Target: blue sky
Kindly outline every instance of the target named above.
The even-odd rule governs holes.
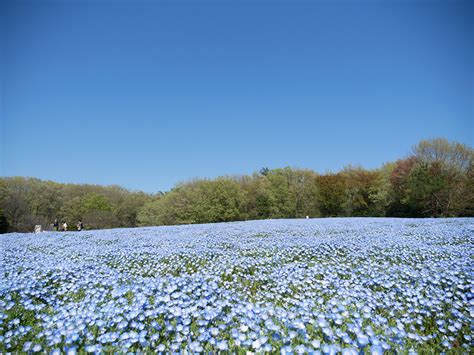
[[[405,156],[418,140],[441,136],[473,146],[474,97],[473,46],[474,5],[468,1],[113,1],[3,1],[0,9],[2,26],[0,74],[1,176],[30,176],[62,182],[112,184],[153,192],[170,189],[175,183],[192,178],[251,173],[265,166],[271,168],[289,166],[314,169],[319,172],[336,171],[351,163],[373,168]]]

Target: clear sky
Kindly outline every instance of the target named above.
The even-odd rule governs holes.
[[[369,169],[407,155],[411,147],[421,139],[441,136],[473,146],[474,96],[474,10],[473,1],[202,1],[118,1],[108,0],[86,1],[3,1],[0,6],[1,54],[0,70],[1,90],[1,176],[30,176],[62,182],[112,184],[152,192],[170,189],[175,183],[192,178],[251,173],[265,166],[272,168],[288,166],[313,169],[319,172],[336,171],[348,164],[360,164]]]

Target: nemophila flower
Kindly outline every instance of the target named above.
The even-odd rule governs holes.
[[[26,352],[30,350],[32,346],[32,342],[25,342],[23,345],[23,349],[21,349],[25,352]]]
[[[472,235],[461,230],[473,229],[471,220],[460,220],[454,227],[441,220],[421,220],[416,228],[406,226],[402,220],[349,220],[324,220],[301,225],[296,221],[263,221],[238,224],[232,231],[228,225],[192,226],[92,232],[89,239],[60,237],[39,239],[28,235],[2,236],[6,251],[6,269],[12,276],[0,291],[0,318],[10,320],[0,323],[6,349],[14,344],[23,350],[27,337],[39,338],[48,350],[67,344],[103,344],[125,352],[132,347],[145,351],[161,342],[165,350],[174,351],[171,345],[197,341],[201,348],[205,343],[217,352],[222,346],[220,337],[233,339],[235,346],[253,350],[252,343],[260,342],[260,351],[269,351],[265,336],[277,344],[271,351],[278,351],[294,338],[308,349],[316,349],[316,341],[334,341],[330,348],[335,350],[338,343],[367,350],[375,346],[402,352],[413,342],[421,347],[433,341],[441,344],[447,334],[448,347],[454,342],[454,334],[461,333],[457,340],[463,348],[471,342],[464,332],[473,321],[469,312],[473,269],[469,249],[459,244],[459,235],[467,235],[464,241],[472,243]],[[15,323],[5,315],[8,306],[18,304],[35,313],[40,328]],[[435,328],[423,326],[432,318],[432,311],[439,317]],[[20,264],[13,256],[19,255],[20,246],[25,255]],[[8,289],[22,290],[20,299]],[[252,237],[259,232],[265,233],[269,238]],[[46,257],[40,250],[54,250]],[[398,319],[394,328],[388,319]],[[32,303],[39,298],[43,303]]]
[[[88,345],[85,347],[85,351],[91,353],[91,352],[95,352],[96,350],[96,346],[94,345]]]
[[[370,353],[373,355],[382,355],[384,353],[384,349],[379,345],[372,345],[370,348]]]
[[[157,350],[161,352],[162,352],[166,350],[166,346],[164,344],[160,344],[157,346]]]
[[[352,342],[352,340],[348,335],[344,335],[342,339],[344,342],[344,343],[349,344],[353,343]]]
[[[224,351],[229,349],[228,345],[226,341],[222,340],[217,343],[217,349],[221,351]]]
[[[41,351],[42,348],[41,345],[37,344],[33,346],[32,350],[33,352],[37,352]]]
[[[341,349],[341,355],[357,355],[358,353],[357,349],[356,348],[348,347],[350,348],[345,348]]]
[[[329,337],[332,337],[334,334],[332,329],[328,327],[326,327],[322,329],[323,334]]]
[[[357,340],[358,344],[362,347],[365,347],[369,342],[369,337],[363,334],[358,334],[357,336]]]
[[[321,349],[324,355],[325,354],[330,354],[332,350],[331,346],[328,344],[324,344]]]
[[[240,329],[241,332],[245,332],[248,331],[249,327],[247,325],[243,324],[241,324]]]
[[[260,348],[262,344],[261,343],[259,339],[258,339],[252,342],[252,348],[258,351]]]
[[[315,340],[311,341],[311,346],[315,349],[319,349],[321,345],[320,341],[318,340]]]

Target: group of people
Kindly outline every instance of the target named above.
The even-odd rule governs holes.
[[[55,219],[53,226],[54,230],[57,231],[66,231],[68,230],[68,226],[66,222],[67,221],[65,221],[60,224],[59,223],[57,219]],[[82,231],[83,229],[83,222],[80,220],[79,220],[76,226],[77,227],[77,231]]]

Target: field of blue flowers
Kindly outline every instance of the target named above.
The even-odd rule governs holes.
[[[358,354],[361,350],[377,354],[385,352],[447,352],[451,349],[469,354],[473,348],[474,292],[474,219],[348,219],[276,220],[181,226],[57,233],[1,235],[0,326],[0,352],[58,352],[149,351],[191,353],[226,351],[238,352],[329,353]]]

